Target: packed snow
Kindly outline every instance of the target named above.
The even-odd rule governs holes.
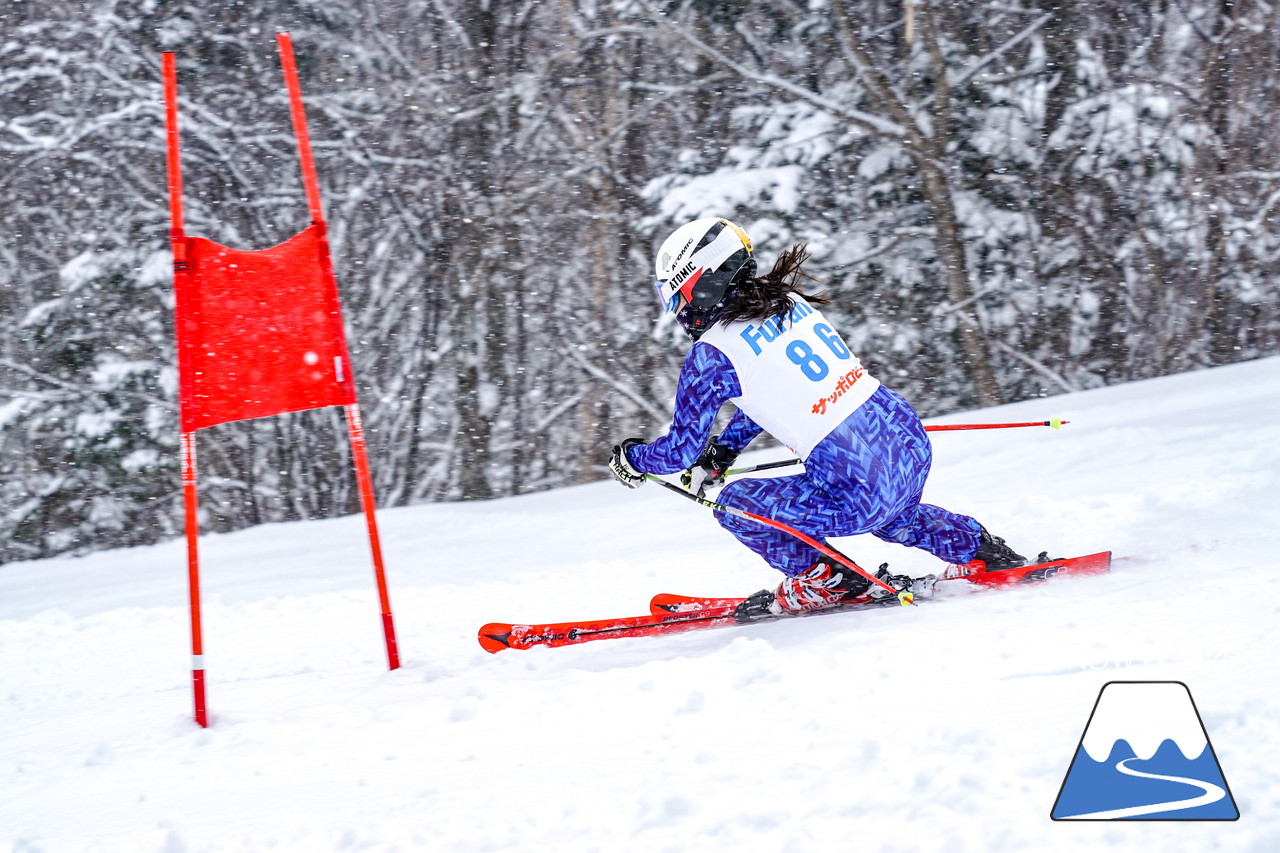
[[[633,492],[607,482],[494,502],[426,505],[379,513],[403,668],[388,672],[362,518],[268,526],[201,539],[210,728],[192,723],[184,543],[0,566],[0,850],[6,853],[284,851],[823,851],[1280,851],[1280,499],[1280,357],[1255,362],[950,416],[944,422],[1069,419],[1064,429],[935,433],[935,468],[925,499],[976,517],[1023,552],[1116,553],[1113,573],[1008,590],[955,594],[921,605],[690,633],[487,655],[475,641],[480,624],[636,615],[654,593],[745,594],[776,582],[776,575],[720,529],[708,512],[653,486]],[[1119,680],[1184,681],[1194,698],[1241,816],[1237,822],[1052,822],[1049,814],[1102,685]],[[919,574],[941,568],[930,556],[860,536],[836,543],[861,561]],[[786,451],[764,449],[749,461],[780,458]]]

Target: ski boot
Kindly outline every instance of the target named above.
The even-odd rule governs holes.
[[[979,545],[976,554],[966,567],[973,567],[973,571],[993,571],[1024,566],[1028,564],[1028,560],[1008,546],[1003,538],[994,536],[984,527],[980,525]],[[975,563],[981,563],[981,567],[975,567]]]
[[[785,578],[774,591],[761,590],[745,598],[734,611],[735,621],[746,622],[793,613],[829,608],[850,600],[866,592],[872,584],[866,578],[829,558],[823,556],[813,567],[797,576]]]
[[[979,540],[977,550],[969,562],[965,563],[950,564],[944,573],[943,578],[960,578],[983,572],[1009,569],[1032,564],[1026,558],[1011,549],[1002,538],[994,536],[980,523]],[[1043,551],[1036,562],[1044,562],[1048,557]]]

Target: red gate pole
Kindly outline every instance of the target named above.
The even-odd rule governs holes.
[[[358,404],[353,403],[345,406],[345,411],[353,457],[362,506],[366,521],[380,605],[389,669],[394,670],[400,666],[398,650],[378,530],[375,517],[376,507],[371,478],[367,461],[362,421]]]
[[[185,513],[192,649],[192,679],[195,722],[202,727],[208,727],[203,650],[198,552],[197,474],[194,432],[183,432],[181,437],[182,443],[182,475]]]
[[[345,407],[352,457],[363,511],[366,519],[371,552],[379,598],[389,668],[393,670],[400,666],[399,657],[380,541],[375,515],[376,506],[367,457],[362,421],[356,395],[340,312],[333,310],[334,334],[342,351],[341,364],[348,366],[340,380],[348,386],[350,402]],[[290,106],[291,119],[298,145],[301,170],[312,222],[320,228],[320,262],[329,281],[334,282],[325,221],[290,35],[286,32],[279,32],[277,39]],[[331,292],[337,293],[335,283]]]
[[[182,475],[187,551],[192,657],[192,679],[195,723],[205,728],[208,724],[202,634],[198,549],[198,500],[195,433],[184,429],[181,433]],[[184,231],[182,200],[182,183],[178,126],[176,65],[174,53],[162,53],[162,71],[164,84],[167,162],[167,178],[171,223],[170,235],[175,279],[187,275],[187,244]]]
[[[313,222],[320,223],[324,221],[315,169],[292,45],[289,33],[280,31],[277,35],[278,47],[281,55],[282,67],[289,98],[291,118],[298,144],[300,163],[310,213]]]

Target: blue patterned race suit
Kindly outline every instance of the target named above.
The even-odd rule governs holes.
[[[734,480],[720,492],[717,502],[782,522],[816,539],[870,533],[881,539],[924,550],[951,564],[971,561],[978,547],[980,525],[973,519],[920,501],[932,460],[931,445],[917,414],[901,396],[881,385],[872,395],[815,445],[804,460],[804,472],[788,477]],[[707,444],[718,411],[729,399],[743,396],[733,362],[717,348],[699,340],[690,350],[679,377],[673,421],[666,434],[652,443],[631,447],[627,456],[638,471],[668,475],[692,467]],[[718,522],[773,567],[792,577],[815,565],[821,553],[791,535],[753,521],[717,512]],[[720,436],[718,442],[738,452],[763,430],[740,409]]]

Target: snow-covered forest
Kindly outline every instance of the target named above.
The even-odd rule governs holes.
[[[267,248],[302,230],[307,217],[273,33],[290,30],[297,54],[381,505],[506,496],[597,479],[614,440],[661,430],[686,342],[656,319],[651,250],[683,219],[720,214],[746,227],[764,263],[795,241],[808,241],[834,317],[869,368],[929,416],[1255,358],[1280,351],[1280,45],[1273,3],[1255,0],[1124,0],[949,3],[942,0],[394,0],[231,2],[224,0],[15,0],[0,7],[0,562],[157,541],[182,529],[160,53],[177,52],[188,232],[240,248]],[[200,434],[203,523],[208,531],[346,513],[358,507],[337,409],[213,427]]]

